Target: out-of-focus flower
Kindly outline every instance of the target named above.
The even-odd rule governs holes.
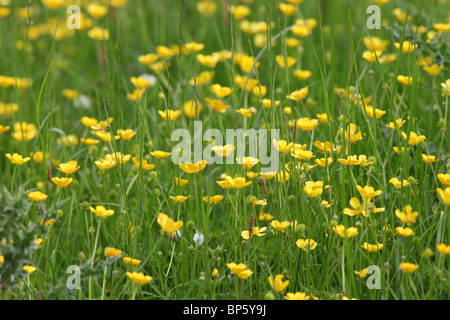
[[[306,295],[306,293],[300,292],[292,293],[288,292],[285,297],[285,300],[310,300],[310,296]]]
[[[178,221],[176,222],[171,218],[167,215],[163,213],[159,213],[157,219],[158,224],[160,225],[163,230],[167,235],[171,236],[178,230],[183,226],[183,221]]]
[[[307,252],[307,251],[311,251],[315,249],[316,248],[318,244],[312,239],[299,239],[296,241],[296,245],[303,250]]]
[[[108,257],[108,258],[112,258],[122,254],[122,251],[111,247],[106,247],[104,251],[104,255]]]
[[[90,211],[94,213],[97,217],[104,218],[110,217],[110,216],[114,215],[114,210],[110,209],[108,210],[103,206],[99,205],[101,206],[96,206],[95,208],[91,207],[89,207]]]
[[[344,225],[339,225],[337,226],[332,228],[332,230],[336,232],[341,238],[350,238],[355,236],[359,234],[357,229],[355,227],[351,227],[346,229]]]
[[[418,213],[419,212],[415,211],[413,213],[411,205],[406,205],[404,211],[401,211],[397,209],[395,212],[395,215],[399,218],[402,223],[406,223],[409,226],[414,223],[416,223],[417,217],[418,217]]]
[[[272,288],[273,289],[279,293],[283,293],[288,285],[289,285],[289,280],[287,280],[283,282],[282,280],[284,277],[285,276],[281,274],[277,274],[274,280],[272,276],[270,276],[268,277],[269,283]]]
[[[295,101],[299,101],[303,99],[308,95],[309,91],[309,87],[306,87],[299,90],[294,91],[289,95],[286,97],[289,98],[291,100]]]
[[[10,153],[7,153],[6,156],[12,163],[18,165],[22,165],[30,160],[32,159],[29,157],[24,158],[20,155],[18,153],[14,153],[12,156]]]
[[[265,235],[265,233],[264,232],[268,229],[265,227],[260,228],[255,226],[252,230],[252,234],[250,236],[249,231],[250,230],[245,230],[241,232],[241,236],[246,240],[253,236],[256,236],[261,237]]]
[[[46,200],[48,197],[49,196],[39,191],[35,191],[33,192],[29,192],[27,195],[27,197],[31,200],[35,202],[40,202]]]
[[[232,272],[238,276],[240,278],[245,280],[253,274],[253,270],[252,272],[245,264],[241,263],[238,264],[234,263],[228,263],[227,266],[230,270]]]
[[[134,259],[130,257],[123,257],[123,261],[128,265],[132,266],[136,266],[140,264],[141,262],[141,260]]]
[[[135,283],[139,285],[143,285],[152,281],[154,279],[150,276],[142,274],[144,273],[131,272],[133,273],[127,272],[126,273],[127,277],[128,277]]]
[[[179,166],[184,172],[192,174],[196,174],[203,170],[206,167],[207,163],[205,160],[202,160],[195,164],[193,163],[180,163]]]
[[[35,272],[37,270],[36,267],[28,265],[24,265],[22,269],[29,274],[31,274]]]
[[[419,266],[417,264],[404,262],[402,263],[400,263],[400,269],[405,273],[410,274],[414,272],[418,269]]]
[[[442,188],[437,188],[436,190],[438,194],[442,200],[446,205],[450,205],[450,187],[448,187],[444,190],[440,189]]]
[[[62,188],[66,188],[68,185],[72,183],[73,179],[74,178],[67,178],[65,177],[61,178],[55,177],[51,179],[56,185]]]
[[[77,161],[73,160],[66,163],[61,163],[57,169],[62,172],[68,174],[70,174],[74,173],[79,170],[79,168],[81,167],[77,166]]]

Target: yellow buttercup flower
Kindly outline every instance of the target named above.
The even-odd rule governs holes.
[[[252,167],[259,163],[260,160],[256,158],[252,157],[245,157],[243,158],[236,158],[238,164],[241,164],[244,168],[249,169],[254,168]]]
[[[442,188],[437,188],[436,190],[438,194],[442,200],[446,205],[450,205],[450,187],[448,187],[444,190],[440,189]]]
[[[311,151],[307,151],[303,150],[303,146],[298,146],[296,143],[293,148],[290,149],[291,156],[292,156],[297,159],[302,160],[308,160],[316,156]]]
[[[376,50],[383,51],[386,49],[390,42],[389,40],[382,40],[381,38],[377,37],[370,37],[365,36],[363,39],[364,44],[368,50],[373,51],[378,51]]]
[[[314,250],[317,246],[319,244],[312,239],[299,239],[296,241],[296,245],[303,250],[307,252],[308,250],[310,251]]]
[[[225,104],[225,103],[220,100],[216,99],[211,99],[207,97],[206,96],[205,100],[208,105],[214,110],[218,112],[223,113],[230,108],[230,106]]]
[[[358,275],[361,278],[365,278],[367,276],[368,268],[365,268],[359,271],[354,271],[354,273]]]
[[[27,197],[31,200],[35,202],[40,202],[46,200],[48,197],[49,196],[39,191],[35,191],[27,194]]]
[[[61,178],[56,177],[52,178],[53,183],[54,183],[58,186],[62,188],[66,188],[68,185],[72,183],[73,179],[74,178],[68,178],[64,177],[62,178]]]
[[[117,162],[113,159],[103,159],[95,161],[95,165],[101,170],[107,170],[112,168],[116,166],[117,166]]]
[[[141,260],[134,259],[130,257],[123,257],[123,261],[128,265],[133,266],[139,265],[141,262]]]
[[[247,117],[247,118],[251,116],[252,114],[250,110],[251,109],[242,108],[240,108],[236,110],[237,113],[243,115],[241,116]]]
[[[279,152],[287,152],[292,148],[294,144],[293,143],[289,143],[289,145],[286,140],[281,140],[277,141],[276,139],[273,139],[272,143]]]
[[[97,217],[104,218],[110,217],[110,216],[114,215],[114,210],[110,209],[108,210],[103,206],[99,205],[101,206],[96,206],[95,208],[91,207],[89,207],[90,211],[94,213]]]
[[[200,14],[205,15],[203,16],[210,17],[216,11],[217,7],[217,3],[208,0],[204,0],[196,3],[196,7]]]
[[[189,197],[190,199],[190,195],[188,196],[176,195],[178,196],[169,196],[169,198],[178,203],[184,203]]]
[[[206,196],[202,198],[203,200],[204,201],[212,205],[214,205],[218,203],[223,200],[224,197],[221,195],[214,195],[216,196],[211,196],[213,197]]]
[[[445,243],[442,243],[436,246],[438,251],[443,255],[449,255],[450,253],[450,245],[446,245]]]
[[[285,57],[282,55],[278,55],[275,57],[276,61],[280,67],[284,69],[286,67],[286,63],[288,67],[289,68],[295,64],[297,60],[294,58],[287,56],[287,64],[285,61]]]
[[[272,228],[276,230],[276,231],[285,232],[285,229],[290,226],[290,223],[287,221],[279,222],[281,221],[276,220],[272,220],[270,224],[272,227]]]
[[[324,189],[328,189],[329,187],[329,185],[323,185],[323,181],[316,181],[318,182],[310,181],[306,181],[304,186],[304,190],[306,194],[312,198],[315,198],[321,195],[322,194]]]
[[[7,132],[10,128],[10,126],[6,126],[0,125],[0,133],[2,133]]]
[[[158,159],[163,159],[171,155],[171,153],[170,152],[166,152],[158,150],[156,151],[154,151],[150,153],[152,156]]]
[[[406,187],[407,187],[411,184],[410,183],[409,181],[404,179],[401,182],[398,178],[394,177],[389,180],[389,181],[396,189],[400,189]]]
[[[136,133],[134,130],[130,129],[122,130],[124,129],[121,129],[117,130],[117,135],[123,140],[129,140],[134,137],[134,136]]]
[[[183,226],[183,221],[178,221],[176,222],[171,218],[167,215],[163,213],[159,213],[157,219],[158,224],[160,225],[163,230],[167,235],[171,236],[179,229]]]
[[[109,40],[109,30],[107,29],[102,28],[98,27],[94,27],[88,31],[88,36],[93,39],[96,40],[101,41],[105,41]]]
[[[364,243],[361,247],[369,252],[376,252],[382,249],[384,245],[379,243],[377,244],[370,244],[366,242],[364,242]]]
[[[310,300],[310,296],[307,296],[306,293],[299,292],[293,293],[288,292],[287,294],[286,292],[285,300]]]
[[[233,151],[237,148],[230,144],[227,144],[223,146],[215,146],[210,149],[215,152],[218,156],[222,157],[226,157],[230,156]]]
[[[138,159],[135,157],[133,157],[132,160],[135,166],[139,168],[142,163],[142,168],[147,171],[152,170],[156,167],[155,166],[154,164],[149,164],[147,160],[143,159],[142,160]]]
[[[210,68],[215,68],[218,62],[217,58],[211,55],[207,55],[199,54],[196,57],[198,62],[203,65]]]
[[[104,251],[104,255],[108,257],[108,258],[112,258],[122,254],[122,251],[111,247],[106,247]]]
[[[102,130],[95,130],[91,132],[91,133],[101,139],[102,141],[107,142],[111,142],[111,141],[120,139],[120,136],[116,135],[112,136],[113,135],[109,132],[106,132]]]
[[[45,226],[49,226],[52,225],[55,219],[53,218],[49,220],[44,223]]]
[[[361,196],[367,204],[370,203],[371,199],[378,196],[382,194],[382,191],[380,190],[376,190],[371,186],[366,186],[362,187],[358,185],[356,187]]]
[[[108,10],[108,7],[94,3],[91,3],[87,5],[86,9],[91,16],[96,19],[99,19],[103,17],[107,14]]]
[[[73,160],[66,163],[61,163],[57,169],[62,172],[68,174],[70,174],[74,173],[79,170],[79,168],[81,167],[77,166],[77,161]]]
[[[297,12],[297,8],[294,5],[286,3],[279,3],[279,8],[280,10],[283,14],[288,16],[292,15]]]
[[[415,234],[415,232],[410,228],[397,227],[395,230],[396,230],[396,234],[400,234],[403,237],[409,237]]]
[[[180,186],[184,186],[184,185],[188,184],[189,181],[188,180],[175,177],[174,178],[175,184]]]
[[[339,131],[340,134],[344,134],[345,138],[353,143],[355,143],[360,140],[362,140],[362,135],[361,131],[357,132],[357,128],[356,124],[352,123],[348,125],[345,131],[344,131],[342,127]]]
[[[225,180],[220,181],[216,181],[216,183],[220,186],[225,189],[233,188],[238,189],[245,187],[251,184],[252,184],[253,181],[246,181],[246,179],[242,177],[237,177],[233,179],[233,178],[229,176],[225,176]]]
[[[179,110],[165,110],[163,111],[159,110],[158,112],[161,117],[165,120],[169,119],[171,121],[175,120],[181,115],[181,111]]]
[[[395,212],[395,215],[399,218],[402,223],[406,223],[409,227],[412,223],[416,223],[416,221],[418,216],[418,212],[416,211],[413,212],[412,209],[413,210],[411,206],[410,205],[406,205],[404,211],[401,211],[397,209]]]
[[[227,266],[230,270],[232,272],[242,279],[246,279],[252,275],[253,273],[245,264],[241,263],[238,264],[234,263],[228,263]]]
[[[289,95],[286,97],[289,98],[291,100],[295,101],[299,101],[303,99],[308,95],[309,91],[309,87],[306,87],[299,90],[297,90],[293,92]]]
[[[86,138],[82,138],[80,139],[82,143],[87,145],[90,146],[98,144],[101,141],[99,140],[98,140],[90,138],[84,139]]]
[[[341,238],[350,238],[355,236],[359,234],[358,230],[354,227],[349,227],[351,228],[346,229],[344,225],[339,225],[337,226],[332,228],[332,230],[336,232]]]
[[[260,228],[255,226],[252,230],[252,234],[250,236],[249,231],[250,230],[245,230],[241,232],[241,236],[246,240],[250,238],[251,237],[256,236],[261,237],[265,235],[265,233],[264,233],[267,229],[267,227],[264,227]]]
[[[207,163],[205,160],[202,160],[195,164],[191,163],[185,163],[187,164],[181,163],[180,162],[179,166],[184,172],[192,174],[196,174],[198,173],[206,167]]]
[[[437,162],[438,160],[435,155],[430,155],[422,154],[422,156],[423,162],[428,164],[431,163]]]
[[[401,45],[401,49],[403,53],[410,53],[417,49],[418,45],[419,44],[414,44],[409,41],[403,41],[402,45]],[[400,47],[400,43],[397,42],[394,44],[397,49],[399,49]]]
[[[414,132],[411,131],[409,137],[408,144],[413,145],[417,145],[421,142],[425,140],[427,138],[423,135],[418,135]],[[403,132],[401,132],[402,137],[406,140],[407,138],[407,134]]]
[[[279,293],[283,293],[288,285],[289,285],[289,280],[287,280],[283,282],[282,280],[284,277],[284,275],[280,274],[279,274],[275,276],[275,279],[271,276],[268,277],[269,283],[272,288],[273,289]]]
[[[385,126],[388,127],[393,130],[395,130],[401,128],[402,126],[406,121],[407,120],[403,120],[401,118],[397,119],[396,118],[395,122],[391,122]]]
[[[397,81],[407,86],[412,84],[412,78],[407,76],[399,75],[397,77]]]
[[[125,155],[120,152],[116,152],[112,154],[106,154],[105,156],[105,160],[107,161],[116,162],[120,164],[126,164],[131,159],[131,155],[127,154],[128,155]]]
[[[443,68],[443,64],[440,65],[434,64],[430,66],[423,67],[423,70],[427,72],[430,76],[435,76],[439,74]]]
[[[191,101],[186,101],[183,105],[183,113],[189,118],[193,119],[197,117],[197,115],[198,113],[199,115],[203,108],[203,106],[200,102],[193,100],[189,100]]]
[[[148,54],[142,55],[138,57],[138,61],[142,64],[146,65],[150,65],[156,62],[158,58],[158,55],[154,53],[150,53]]]
[[[18,153],[14,153],[12,156],[10,153],[7,153],[6,156],[12,163],[18,165],[22,165],[30,160],[32,159],[29,157],[24,158],[20,155]]]
[[[440,183],[444,184],[445,185],[450,185],[450,174],[439,173],[437,176],[438,180],[439,178]]]
[[[46,7],[47,6],[49,9],[54,10],[55,10],[65,5],[65,1],[63,0],[42,0],[42,1]]]
[[[368,217],[370,213],[377,213],[382,212],[386,209],[384,208],[376,208],[375,206],[371,206],[367,205],[366,207],[366,203],[361,204],[359,200],[358,199],[354,197],[350,199],[350,204],[353,209],[345,208],[343,211],[343,213],[349,216],[356,216],[362,213],[364,217]]]
[[[137,284],[142,285],[146,284],[152,281],[154,279],[150,276],[142,274],[144,273],[131,272],[133,273],[127,272],[126,273],[127,277],[129,277],[133,282]]]
[[[31,274],[35,272],[37,270],[36,267],[28,265],[24,265],[22,269],[29,274]]]
[[[312,76],[312,72],[308,70],[303,70],[297,69],[293,71],[293,75],[303,81],[308,79]]]
[[[400,263],[400,269],[405,273],[410,274],[414,272],[418,269],[419,265],[411,263],[409,263],[403,262],[405,263]]]
[[[227,87],[223,87],[219,84],[214,84],[210,86],[212,87],[211,88],[216,95],[217,97],[222,98],[226,97],[231,94],[233,90],[231,88]]]

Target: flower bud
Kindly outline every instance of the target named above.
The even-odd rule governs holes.
[[[274,296],[273,292],[268,292],[264,297],[265,300],[275,300],[275,296]]]

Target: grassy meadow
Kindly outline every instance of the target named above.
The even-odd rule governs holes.
[[[165,0],[0,0],[0,299],[211,300],[349,300],[449,300],[450,200],[449,78],[450,2],[443,0]],[[202,122],[202,131],[235,129],[279,131],[279,139],[268,139],[267,146],[280,157],[277,169],[268,172],[262,160],[246,151],[245,158],[237,156],[236,143],[205,136],[200,147],[225,163],[190,160],[176,165],[171,157],[181,152],[171,134],[185,128],[193,137],[197,120]]]

